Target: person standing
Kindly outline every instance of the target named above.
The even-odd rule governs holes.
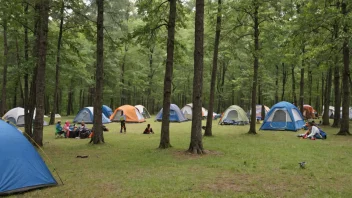
[[[126,125],[125,124],[126,120],[126,116],[125,116],[123,111],[121,111],[120,121],[121,123],[120,133],[122,133],[122,129],[124,129],[124,133],[126,133]]]

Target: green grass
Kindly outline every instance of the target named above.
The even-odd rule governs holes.
[[[189,147],[191,122],[179,123],[171,123],[170,136],[172,148],[165,150],[156,149],[159,144],[161,123],[149,119],[147,123],[139,124],[127,124],[127,134],[119,134],[119,123],[108,124],[109,132],[104,133],[106,143],[101,145],[88,145],[89,139],[54,139],[54,126],[44,127],[44,151],[51,159],[52,163],[41,153],[51,170],[55,167],[58,171],[65,185],[32,191],[18,196],[29,197],[195,197],[352,197],[352,168],[351,164],[352,137],[334,136],[337,130],[329,127],[323,128],[328,134],[328,139],[315,141],[299,139],[295,136],[301,132],[285,132],[259,131],[257,135],[246,135],[250,126],[220,126],[214,120],[213,131],[214,137],[204,137],[203,142],[208,154],[199,156],[187,154],[183,152]],[[152,135],[141,134],[149,122],[156,134]],[[307,161],[306,169],[300,169],[298,162]],[[76,158],[77,155],[89,155],[89,158]],[[55,177],[60,184],[59,179],[54,171]]]

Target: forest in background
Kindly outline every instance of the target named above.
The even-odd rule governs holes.
[[[257,103],[271,106],[279,101],[285,100],[290,102],[310,104],[320,113],[324,102],[334,106],[338,99],[341,106],[342,78],[346,73],[350,85],[351,79],[344,69],[344,46],[349,47],[351,35],[349,28],[352,24],[351,4],[346,1],[330,0],[305,1],[299,0],[223,1],[221,35],[220,39],[214,111],[220,113],[233,104],[239,105],[246,110],[250,109],[254,56],[259,57],[257,97]],[[113,109],[125,104],[143,104],[152,114],[162,109],[167,33],[168,1],[152,0],[139,0],[135,1],[121,0],[105,2],[104,41],[104,78],[103,103],[109,106]],[[45,79],[45,95],[44,103],[45,115],[51,112],[54,104],[55,86],[58,86],[57,114],[74,115],[84,106],[93,106],[95,81],[96,49],[96,6],[95,2],[76,0],[52,0],[50,4]],[[2,92],[2,114],[13,107],[24,106],[26,93],[29,89],[34,67],[35,17],[34,1],[13,0],[1,3],[0,8],[1,17],[0,60],[2,64],[0,77]],[[191,1],[177,1],[174,65],[171,102],[181,107],[192,101],[194,30],[194,21],[195,3]],[[212,65],[212,60],[218,1],[205,1],[203,106],[207,109]],[[259,35],[259,49],[255,50],[253,43],[254,19],[255,10],[257,14]],[[59,64],[59,80],[55,82],[57,65]],[[57,50],[61,46],[60,57]]]

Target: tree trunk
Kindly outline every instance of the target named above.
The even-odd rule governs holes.
[[[256,134],[256,107],[257,83],[258,77],[259,57],[259,25],[258,14],[259,6],[257,0],[255,0],[254,3],[254,12],[253,16],[254,24],[254,50],[255,50],[253,54],[254,58],[254,65],[253,70],[254,68],[252,87],[252,92],[251,109],[252,109],[251,113],[251,117],[250,128],[248,132],[250,134]]]
[[[36,39],[37,49],[37,68],[36,91],[36,114],[34,122],[33,130],[33,139],[38,146],[43,146],[43,128],[44,114],[44,110],[45,78],[46,57],[47,49],[48,24],[49,0],[41,0],[34,6],[38,12],[37,25],[38,23],[36,34],[37,38]]]
[[[17,90],[18,86],[19,86],[21,98],[21,106],[22,104],[24,108],[24,105],[23,103],[24,101],[22,87],[21,80],[21,76],[19,73],[18,78],[16,82],[15,90],[14,101],[14,105],[12,106],[16,107],[17,105]],[[19,51],[18,40],[16,35],[15,46],[16,44],[16,60],[18,68],[21,68],[21,63]]]
[[[345,35],[348,35],[348,28],[346,22],[343,31],[344,29],[345,36],[343,46],[343,59],[344,67],[342,83],[343,87],[342,108],[342,116],[340,130],[337,134],[338,135],[350,135],[349,128],[349,116],[350,96],[350,84],[349,80],[350,76],[350,71],[349,67],[350,61],[349,52],[350,54],[349,45],[349,40],[347,36]],[[347,3],[343,2],[342,5],[342,12],[344,15],[345,20],[346,20],[348,12],[347,11]]]
[[[102,101],[104,73],[104,37],[104,0],[97,0],[98,13],[97,18],[97,56],[96,77],[96,81],[94,105],[94,120],[93,131],[94,133],[92,137],[91,142],[93,142],[93,144],[97,144],[104,143],[104,139],[102,127]]]
[[[192,104],[193,102],[192,115],[192,119],[191,138],[189,147],[188,152],[195,154],[201,154],[204,152],[202,140],[202,98],[203,76],[203,72],[204,40],[204,0],[196,0],[195,26],[195,36],[194,59],[194,67],[193,90],[193,97]]]
[[[210,91],[209,102],[207,119],[206,123],[206,127],[204,135],[207,136],[212,136],[212,123],[213,119],[214,103],[214,99],[215,87],[217,68],[218,56],[218,52],[220,40],[221,26],[221,19],[222,21],[221,12],[221,8],[222,4],[221,0],[218,0],[218,10],[217,17],[216,30],[214,46],[213,61],[212,73],[211,78]]]
[[[275,65],[276,69],[276,73],[275,86],[276,90],[275,88],[275,104],[278,103],[279,99],[278,91],[279,89],[278,80],[279,82],[279,66],[277,65]]]
[[[336,46],[334,52],[336,53],[334,59],[334,99],[335,97],[334,106],[335,110],[334,119],[332,126],[333,127],[337,128],[340,127],[340,116],[341,98],[340,79],[340,72],[339,61],[338,50]],[[338,38],[339,36],[339,25],[337,19],[335,20],[334,29],[334,38],[335,42]]]
[[[312,77],[313,79],[311,67],[309,65],[308,70],[308,104],[311,105],[312,105],[312,87],[313,81]]]
[[[27,67],[25,68],[24,81],[24,104],[25,124],[25,133],[27,134],[27,138],[33,136],[32,131],[33,114],[35,103],[34,96],[35,98],[35,85],[36,73],[34,72],[33,74],[31,86],[31,88],[29,84],[30,69]],[[24,29],[24,52],[25,64],[29,66],[29,48],[28,27],[28,13],[29,5],[28,0],[25,2],[24,11],[24,23],[25,23],[23,27]]]
[[[325,125],[330,125],[329,120],[329,113],[330,97],[331,93],[332,79],[332,67],[330,66],[327,72],[326,77],[326,87],[324,95],[324,112],[322,117],[323,121],[322,124]]]
[[[319,112],[323,111],[320,109],[320,99],[319,95],[317,95],[315,101],[315,105],[314,106],[318,108],[316,110]],[[318,79],[317,81],[316,88],[316,92],[319,93],[319,89],[320,83],[319,85],[320,81]]]
[[[71,111],[73,114],[73,87],[72,89],[73,83],[71,79],[70,86],[68,91],[68,95],[67,108],[66,115],[69,116],[67,115],[71,115]]]
[[[324,73],[322,72],[321,80],[322,84],[321,89],[321,104],[324,104],[324,97],[325,93],[324,95],[325,91],[325,82]]]
[[[80,92],[80,108],[81,110],[84,106],[84,102],[85,98],[84,95],[85,97],[84,89],[81,89]]]
[[[5,19],[3,19],[3,33],[4,39],[3,37],[4,43],[4,51],[3,70],[3,74],[2,93],[0,109],[0,117],[2,117],[6,112],[6,95],[7,77],[8,59],[8,52],[7,35],[7,20]]]
[[[59,112],[56,111],[57,109],[58,94],[59,82],[60,61],[61,55],[60,57],[61,48],[61,44],[63,28],[64,16],[64,0],[61,0],[60,19],[60,25],[58,39],[57,48],[56,61],[56,65],[55,82],[54,97],[53,108],[50,115],[50,120],[49,124],[51,125],[54,124],[55,120],[55,114]]]
[[[122,105],[126,104],[126,90],[124,77],[125,73],[125,65],[127,53],[127,44],[125,44],[125,50],[122,63],[121,68],[121,102],[120,100],[121,104]]]
[[[303,114],[304,108],[303,110],[304,100],[304,69],[305,65],[304,56],[305,52],[305,48],[303,45],[302,50],[302,57],[303,57],[301,69],[300,86],[300,94],[299,107],[302,114]]]
[[[294,72],[295,68],[295,66],[293,63],[291,67],[292,84],[292,94],[293,104],[296,105],[297,105],[296,89],[296,85],[295,74],[295,70]]]
[[[286,68],[284,63],[282,63],[282,67],[283,71],[282,72],[283,76],[282,83],[282,90],[281,101],[284,101],[285,90],[285,86],[287,81],[287,73]]]
[[[164,81],[163,108],[162,117],[161,136],[160,141],[159,148],[163,149],[171,147],[169,133],[169,119],[171,99],[171,89],[173,72],[174,50],[175,29],[176,9],[176,0],[169,0],[170,6],[169,12],[168,29],[167,52],[167,56],[165,74]]]

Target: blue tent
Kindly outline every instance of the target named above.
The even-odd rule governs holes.
[[[267,114],[261,127],[260,130],[283,130],[296,131],[299,129],[303,128],[303,127],[305,123],[302,115],[298,108],[292,104],[288,102],[283,101],[274,105]]]
[[[93,107],[86,107],[82,109],[81,109],[74,119],[73,122],[76,123],[81,123],[82,121],[86,123],[86,124],[90,124],[93,123],[94,115]],[[102,112],[102,123],[104,124],[109,123],[111,122]]]
[[[103,105],[102,108],[102,112],[107,118],[111,118],[110,117],[113,113],[112,109],[106,105]]]
[[[17,128],[1,120],[0,121],[0,191],[0,196],[1,196],[13,193],[21,192],[33,189],[57,185],[57,183],[41,157],[32,145]]]
[[[170,114],[169,118],[170,122],[180,122],[187,121],[187,120],[184,115],[181,111],[179,107],[175,104],[170,104]],[[162,119],[163,107],[156,116],[156,121],[162,121]]]

